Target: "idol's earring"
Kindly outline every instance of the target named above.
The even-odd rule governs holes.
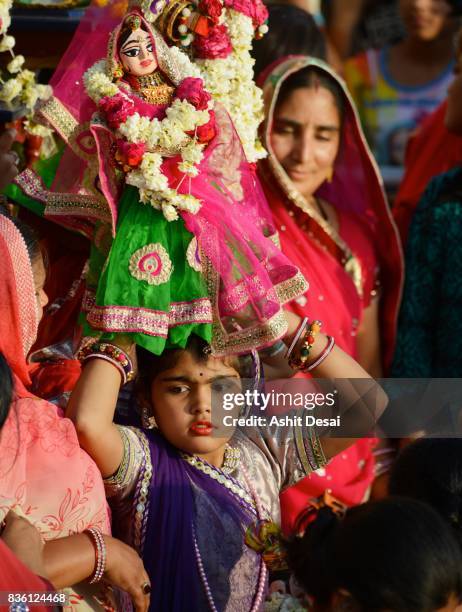
[[[328,183],[331,183],[333,179],[334,173],[334,168],[332,165],[327,172],[327,174],[326,179]]]
[[[113,78],[116,79],[121,79],[124,75],[124,71],[123,67],[121,63],[117,62],[114,67],[112,71]]]

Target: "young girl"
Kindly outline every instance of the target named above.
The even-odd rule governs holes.
[[[280,521],[279,493],[350,444],[351,440],[318,439],[307,427],[280,428],[271,434],[268,429],[256,430],[249,436],[232,428],[218,432],[219,413],[212,404],[212,391],[237,393],[241,390],[239,364],[235,358],[221,359],[209,355],[205,343],[195,337],[185,350],[167,351],[159,358],[145,352],[140,355],[139,385],[142,404],[149,406],[158,428],[152,430],[116,426],[112,422],[120,384],[119,370],[105,359],[94,358],[88,361],[69,402],[67,414],[75,422],[81,444],[93,457],[107,481],[108,491],[114,505],[114,524],[117,532],[140,551],[152,583],[151,609],[172,611],[236,610],[259,611],[266,591],[267,571],[264,560],[275,552],[275,534]],[[351,384],[351,378],[369,378],[360,366],[319,333],[310,351],[309,362],[319,377],[334,377],[339,370],[350,381],[336,381],[352,403],[367,405]],[[300,356],[303,341],[299,341],[292,353]]]

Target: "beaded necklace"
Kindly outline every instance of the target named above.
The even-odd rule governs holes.
[[[195,530],[192,524],[194,546],[197,566],[201,580],[211,612],[218,612],[214,601],[213,596],[207,577],[198,544]],[[267,568],[261,555],[260,560],[259,576],[257,589],[254,601],[250,612],[257,612],[261,609],[267,578]],[[243,473],[246,484],[250,492],[250,496],[255,506],[258,520],[263,520],[264,514],[260,500],[244,465],[240,465]],[[182,453],[182,457],[192,465],[213,477],[213,472],[204,468],[213,468],[198,457]],[[240,450],[226,445],[225,452],[224,467],[226,466],[228,453],[231,453],[233,463],[238,462],[240,457]],[[233,471],[237,465],[233,465],[232,470]],[[217,478],[220,483],[223,481]]]

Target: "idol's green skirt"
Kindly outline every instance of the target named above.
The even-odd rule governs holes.
[[[127,185],[119,204],[119,214],[115,239],[111,240],[107,226],[97,227],[91,259],[88,285],[96,290],[94,303],[90,303],[86,318],[84,333],[91,335],[104,331],[103,339],[111,340],[116,333],[128,334],[138,344],[156,354],[161,354],[164,348],[179,347],[184,348],[190,335],[194,333],[210,343],[212,332],[212,310],[205,281],[201,273],[200,257],[195,237],[186,230],[182,219],[170,222],[165,219],[162,213],[151,206],[140,203],[137,189]]]

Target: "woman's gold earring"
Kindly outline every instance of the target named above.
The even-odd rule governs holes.
[[[332,167],[328,170],[327,174],[326,179],[328,183],[331,183],[333,179],[334,173],[334,168]]]

